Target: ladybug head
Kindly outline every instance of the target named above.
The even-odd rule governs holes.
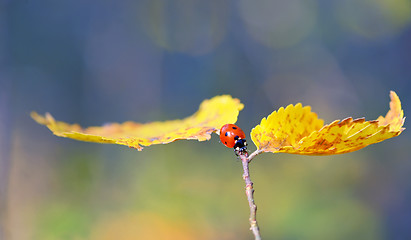
[[[246,151],[247,149],[247,144],[246,139],[236,139],[235,145],[234,146],[234,150],[238,156],[238,153],[242,153]]]

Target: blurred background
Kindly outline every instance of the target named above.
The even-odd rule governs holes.
[[[184,141],[147,147],[141,152],[121,146],[79,142],[56,137],[29,117],[30,111],[51,112],[56,119],[87,126],[131,120],[138,122],[183,118],[195,112],[202,100],[221,94],[230,94],[246,104],[237,121],[248,137],[250,131],[261,119],[280,107],[299,102],[312,107],[327,123],[350,116],[372,120],[388,112],[389,90],[397,91],[406,115],[410,113],[411,67],[411,0],[241,0],[177,1],[155,0],[121,1],[62,1],[0,0],[0,239],[22,240],[177,239],[252,239],[248,221],[249,210],[245,195],[241,164],[231,150],[220,144],[217,134],[208,142]],[[264,239],[395,239],[411,239],[411,172],[410,135],[407,129],[402,135],[356,152],[336,156],[318,157],[268,153],[257,156],[251,165],[251,177],[254,182],[259,224]],[[249,141],[251,152],[256,149]]]

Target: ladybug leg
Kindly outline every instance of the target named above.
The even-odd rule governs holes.
[[[247,148],[245,147],[241,147],[243,148],[234,148],[234,153],[235,153],[237,157],[241,154],[245,154],[243,153],[247,152]]]
[[[239,150],[235,148],[233,148],[234,152],[237,157],[239,157]]]

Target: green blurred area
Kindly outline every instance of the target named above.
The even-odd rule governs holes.
[[[230,150],[219,144],[215,135],[211,142],[203,143],[182,141],[167,145],[150,147],[140,152],[116,146],[79,146],[73,154],[72,150],[62,149],[56,154],[63,159],[53,160],[53,168],[47,172],[41,170],[50,185],[43,194],[35,193],[36,203],[26,199],[13,204],[30,205],[30,214],[24,213],[23,221],[33,225],[31,239],[102,239],[116,239],[119,235],[124,239],[162,239],[163,234],[169,239],[250,239],[251,235],[248,231],[248,206],[244,192],[241,164]],[[264,154],[256,157],[251,166],[251,175],[255,185],[255,197],[258,208],[258,218],[262,234],[267,239],[383,239],[382,217],[374,203],[368,202],[364,192],[372,183],[369,175],[375,162],[366,151],[344,155],[325,157],[314,157],[280,154]],[[147,215],[162,221],[146,222]],[[147,231],[151,233],[144,237],[139,234]],[[178,223],[172,230],[166,227]],[[92,148],[95,153],[91,153],[86,147]],[[394,161],[390,164],[402,164]]]
[[[299,102],[310,106],[327,123],[350,116],[371,120],[388,112],[389,90],[396,91],[402,102],[406,117],[409,111],[411,74],[411,2],[407,0],[314,0],[166,1],[162,0],[116,1],[7,1],[0,1],[0,239],[10,240],[191,239],[252,239],[248,221],[249,209],[245,194],[241,163],[231,150],[219,143],[217,135],[207,142],[185,141],[147,147],[142,152],[120,146],[85,143],[56,137],[29,117],[30,111],[51,112],[57,119],[86,126],[127,121],[145,122],[182,118],[194,113],[202,100],[220,94],[230,94],[240,99],[245,106],[236,123],[248,134],[261,119],[280,107]],[[411,239],[411,160],[409,149],[411,139],[406,129],[400,136],[349,154],[321,157],[266,153],[255,157],[250,167],[258,210],[257,216],[263,239],[297,240],[302,239]],[[248,136],[251,151],[256,150]]]

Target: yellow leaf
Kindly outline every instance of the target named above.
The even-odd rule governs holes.
[[[264,152],[280,152],[309,155],[326,155],[346,153],[358,150],[372,144],[397,136],[404,130],[403,125],[405,120],[401,107],[401,103],[395,92],[391,91],[390,94],[391,99],[389,111],[385,117],[380,116],[377,120],[371,121],[367,121],[363,118],[354,120],[350,117],[341,121],[337,120],[327,125],[323,126],[323,120],[319,119],[316,114],[312,112],[309,106],[304,107],[300,104],[294,105],[289,105],[286,109],[280,108],[277,113],[276,110],[266,118],[263,118],[260,124],[251,130],[251,137],[258,149]]]
[[[211,137],[211,133],[219,130],[221,126],[227,123],[235,123],[240,110],[244,107],[240,101],[228,95],[221,95],[202,102],[198,111],[191,116],[181,120],[173,120],[161,122],[153,122],[144,124],[132,122],[116,123],[105,124],[104,126],[83,128],[77,124],[69,124],[64,122],[56,121],[48,112],[44,117],[34,112],[31,113],[31,117],[40,124],[47,126],[55,135],[74,139],[82,141],[125,145],[140,150],[145,146],[149,146],[155,144],[164,144],[183,139],[195,139],[199,141],[209,140]]]

